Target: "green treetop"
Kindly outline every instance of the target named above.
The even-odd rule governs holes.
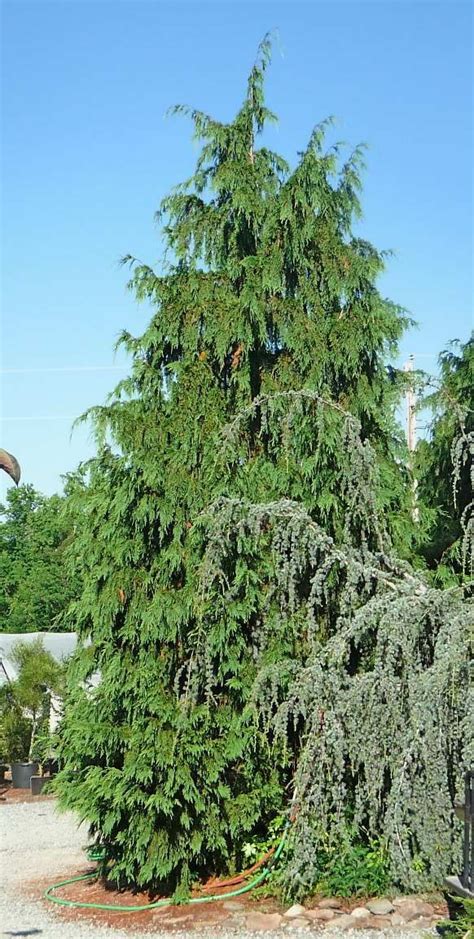
[[[316,126],[293,171],[280,156],[258,145],[261,134],[274,117],[264,104],[263,81],[270,51],[266,40],[250,76],[244,102],[234,121],[225,125],[198,111],[176,108],[190,115],[202,148],[193,177],[164,199],[159,214],[174,263],[160,276],[144,264],[136,266],[132,284],[139,298],[148,298],[157,309],[145,334],[138,341],[126,334],[121,339],[134,356],[133,375],[123,388],[139,399],[138,409],[146,418],[146,440],[159,449],[161,468],[173,456],[168,436],[179,435],[179,466],[183,463],[183,435],[188,436],[192,460],[202,461],[211,432],[256,402],[248,417],[245,450],[237,455],[245,470],[239,474],[239,487],[268,498],[284,495],[300,497],[334,530],[340,525],[344,507],[339,497],[338,468],[345,460],[334,439],[334,414],[319,415],[325,426],[318,440],[313,431],[319,405],[316,397],[274,398],[302,391],[327,398],[359,420],[362,440],[370,439],[380,455],[377,496],[395,540],[402,541],[406,510],[401,492],[400,441],[392,416],[398,393],[394,372],[387,369],[387,356],[392,353],[408,319],[403,310],[380,296],[375,283],[384,266],[384,253],[352,234],[352,222],[360,216],[359,193],[363,150],[359,147],[341,164],[338,145],[324,151],[325,132],[329,122]],[[128,407],[114,413],[113,430],[117,444],[129,452]],[[271,426],[265,426],[259,399],[273,396]],[[150,423],[149,409],[162,409],[167,417]],[[206,505],[211,475],[206,471],[206,485],[198,484]],[[202,443],[195,440],[195,424],[205,424]],[[236,458],[231,470],[232,486],[236,485]],[[284,446],[292,425],[292,445]]]

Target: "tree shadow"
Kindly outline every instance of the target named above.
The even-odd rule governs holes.
[[[4,932],[3,935],[13,937],[24,937],[35,936],[40,934],[44,931],[42,929],[32,928],[33,929],[15,930],[9,930]]]

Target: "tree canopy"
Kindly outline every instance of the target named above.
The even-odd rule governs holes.
[[[0,507],[0,611],[2,631],[17,633],[54,630],[58,625],[58,618],[75,594],[78,585],[66,570],[65,550],[72,531],[62,515],[63,498],[56,495],[44,497],[29,484],[7,491],[6,504]]]

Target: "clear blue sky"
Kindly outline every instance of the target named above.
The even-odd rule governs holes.
[[[270,143],[291,160],[304,145],[314,123],[330,113],[338,117],[337,137],[354,144],[364,139],[369,145],[362,232],[379,247],[397,252],[380,286],[385,294],[409,308],[420,327],[403,341],[402,360],[410,351],[427,357],[416,360],[420,366],[434,366],[434,356],[453,338],[466,338],[472,326],[472,4],[464,2],[272,2],[142,2],[138,0],[65,0],[51,3],[4,0],[2,6],[3,80],[3,207],[2,370],[1,444],[20,458],[24,480],[49,493],[60,488],[60,476],[93,451],[84,429],[70,438],[71,419],[93,404],[102,402],[121,374],[124,358],[113,359],[114,340],[123,326],[139,333],[149,314],[125,289],[126,276],[117,259],[128,252],[153,263],[160,256],[160,244],[152,215],[164,193],[191,173],[196,152],[186,120],[163,118],[169,104],[188,102],[227,120],[239,105],[259,40],[267,30],[278,27],[280,40],[268,78],[268,103],[281,117]],[[1,481],[0,497],[5,493],[6,478]]]

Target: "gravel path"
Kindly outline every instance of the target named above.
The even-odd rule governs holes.
[[[0,805],[0,937],[29,937],[41,939],[135,939],[144,935],[148,939],[170,937],[170,933],[151,931],[132,932],[117,928],[110,928],[88,921],[75,922],[67,921],[61,913],[35,897],[30,882],[47,879],[50,883],[84,867],[85,858],[82,848],[87,839],[85,830],[80,828],[73,814],[57,814],[54,801]],[[237,932],[226,924],[218,929],[214,926],[198,932],[179,931],[173,932],[173,939],[193,936],[202,939],[229,939],[238,935],[240,939],[282,938],[286,935],[324,938],[324,931],[279,929],[274,932],[255,933],[242,929]],[[406,936],[415,939],[422,935],[414,930],[382,932],[373,929],[369,931],[345,932],[343,936],[361,939],[386,939],[388,935],[401,939]],[[342,931],[332,929],[326,935],[326,939],[341,939]]]

